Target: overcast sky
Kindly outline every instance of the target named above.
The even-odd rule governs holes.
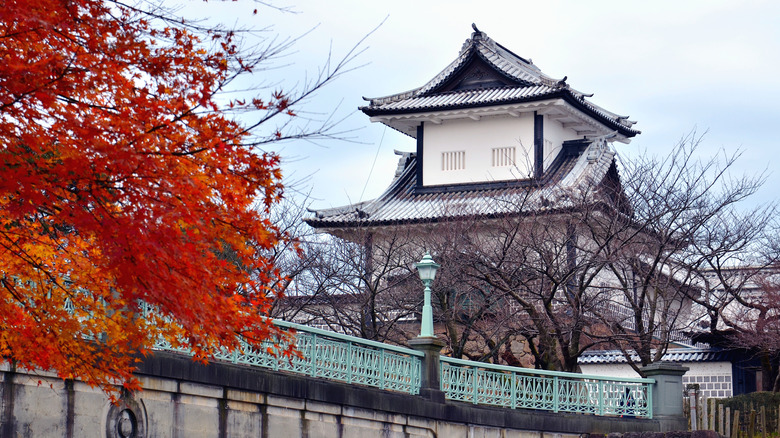
[[[187,3],[185,12],[206,15],[229,24],[235,21],[257,27],[273,26],[267,36],[295,37],[311,29],[278,64],[281,70],[262,73],[289,89],[304,82],[327,60],[329,51],[338,59],[375,27],[379,26],[363,43],[364,50],[352,65],[358,68],[344,75],[306,103],[311,117],[322,118],[335,111],[351,141],[289,143],[278,150],[285,161],[283,168],[292,192],[310,193],[313,208],[328,208],[377,197],[390,182],[398,161],[392,150],[414,151],[414,140],[368,120],[356,107],[364,104],[362,97],[381,97],[421,86],[454,60],[466,38],[470,38],[472,22],[494,40],[523,57],[530,58],[547,75],[567,79],[573,88],[595,95],[589,100],[615,113],[631,116],[641,133],[628,144],[615,143],[618,153],[627,157],[643,150],[666,155],[680,138],[695,130],[706,133],[701,151],[704,156],[742,151],[738,173],[769,172],[768,183],[759,195],[760,200],[776,200],[780,181],[777,129],[780,124],[780,2],[768,1],[488,1],[440,1],[408,0],[376,1],[307,1],[273,3],[294,8],[295,14],[259,7],[257,16],[251,18],[252,3],[245,2]]]

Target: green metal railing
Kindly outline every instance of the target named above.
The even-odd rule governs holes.
[[[450,400],[496,406],[600,415],[630,416],[652,418],[653,405],[652,386],[656,380],[645,378],[616,378],[513,367],[457,359],[440,356],[440,388]],[[215,353],[215,359],[233,363],[259,367],[413,394],[420,394],[424,353],[408,348],[386,344],[279,320],[270,320],[278,327],[295,331],[294,344],[301,357],[286,358],[274,353],[284,350],[285,345],[278,346],[274,339],[257,349],[242,341],[240,350]],[[190,354],[188,349],[176,348],[163,338],[159,338],[153,349]],[[141,302],[142,316],[147,317],[156,309]],[[68,301],[65,307],[72,311],[72,304]]]
[[[394,346],[350,336],[273,319],[275,325],[296,331],[295,340],[296,349],[301,353],[301,357],[285,358],[273,354],[273,344],[269,343],[267,348],[254,349],[243,341],[241,351],[217,353],[215,359],[234,363],[261,367],[279,371],[285,371],[299,374],[413,394],[419,394],[421,379],[421,360],[425,354],[408,348]],[[158,340],[154,349],[182,352],[163,340]]]
[[[448,399],[479,404],[562,412],[584,413],[598,415],[632,416],[652,419],[652,379],[628,378],[617,378],[519,368],[441,357],[441,388]]]
[[[652,419],[652,379],[626,378],[614,378],[512,367],[441,357],[440,388],[450,400],[505,407],[604,415],[633,416]],[[423,352],[278,320],[273,320],[274,325],[295,331],[294,344],[301,357],[285,358],[273,353],[281,349],[274,346],[273,340],[258,350],[242,341],[240,351],[217,353],[215,359],[233,363],[259,367],[413,394],[420,393]],[[161,338],[155,345],[154,349],[189,353],[175,347]],[[153,312],[153,308],[142,306],[143,313]]]

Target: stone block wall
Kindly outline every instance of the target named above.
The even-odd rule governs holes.
[[[450,402],[442,403],[415,396],[227,364],[200,365],[182,356],[158,354],[144,361],[137,373],[144,390],[136,394],[127,394],[118,405],[112,405],[100,390],[77,381],[63,381],[45,372],[35,375],[13,372],[6,366],[0,369],[0,437],[75,437],[84,438],[153,437],[166,438],[215,437],[248,438],[252,437],[351,438],[386,437],[573,438],[587,432],[624,432],[640,430],[658,430],[658,423],[651,420],[609,418],[485,407]]]

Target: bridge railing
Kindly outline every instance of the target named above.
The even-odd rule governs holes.
[[[555,412],[568,412],[601,415],[632,416],[652,419],[652,389],[653,379],[631,378],[612,378],[579,374],[537,370],[505,366],[441,357],[441,388],[447,398],[451,400],[506,407],[545,410]]]
[[[450,358],[440,356],[440,388],[450,400],[506,407],[604,415],[630,416],[652,418],[652,379],[628,378],[614,378],[512,367]],[[408,348],[390,345],[274,319],[274,325],[295,331],[294,342],[300,357],[286,358],[276,354],[273,341],[258,349],[242,342],[240,350],[215,354],[215,359],[240,364],[259,367],[413,394],[420,394],[424,353]],[[155,344],[155,349],[188,353],[161,339]]]
[[[301,357],[285,358],[274,354],[273,344],[269,343],[266,348],[255,349],[246,343],[241,342],[242,350],[215,354],[215,359],[234,363],[261,367],[279,371],[284,371],[333,380],[414,394],[419,394],[421,378],[421,362],[424,354],[415,350],[386,344],[278,320],[273,320],[274,325],[295,330],[295,343],[297,351],[301,353]],[[154,347],[160,350],[174,350],[169,343],[160,340]]]

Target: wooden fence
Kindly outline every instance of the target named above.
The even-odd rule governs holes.
[[[685,402],[684,410],[689,421],[690,430],[713,430],[728,438],[780,438],[780,395],[769,393],[758,393],[726,399],[707,398],[698,396],[694,389],[689,389]]]

